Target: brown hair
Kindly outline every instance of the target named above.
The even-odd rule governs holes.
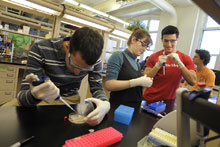
[[[145,42],[149,45],[152,45],[152,40],[150,35],[146,30],[142,29],[140,27],[136,27],[132,29],[133,32],[129,38],[127,42],[128,47],[131,43],[131,41],[132,37],[136,37],[136,39],[139,39],[146,38]]]

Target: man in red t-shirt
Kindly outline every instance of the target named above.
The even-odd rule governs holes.
[[[163,100],[167,105],[165,112],[166,111],[167,112],[172,111],[176,96],[176,89],[178,88],[181,81],[182,75],[186,81],[191,85],[194,85],[196,82],[196,75],[193,61],[190,57],[177,50],[176,47],[179,35],[179,33],[178,29],[174,26],[169,25],[162,30],[161,34],[162,38],[161,39],[163,43],[163,49],[157,52],[156,52],[149,57],[146,64],[145,63],[146,68],[144,72],[149,77],[150,77],[154,78],[153,83],[154,84],[150,87],[145,89],[143,96],[147,101],[148,104],[154,102]]]

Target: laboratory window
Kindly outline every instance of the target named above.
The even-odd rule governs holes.
[[[142,60],[144,60],[146,57],[151,55],[154,51],[157,37],[158,33],[160,20],[156,19],[146,19],[148,20],[144,20],[143,22],[146,28],[148,28],[148,32],[150,33],[153,43],[153,44],[149,49],[149,51],[145,51],[144,54],[139,58]]]
[[[211,55],[211,59],[208,65],[207,66],[212,69],[215,69],[215,67],[219,67],[219,65],[216,65],[217,63],[218,58],[220,58],[219,51],[220,53],[220,43],[219,39],[220,33],[220,25],[214,21],[211,17],[208,16],[204,27],[201,39],[200,46],[201,49],[204,49],[209,51]]]

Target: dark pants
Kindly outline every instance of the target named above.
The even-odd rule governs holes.
[[[168,113],[176,109],[175,104],[175,99],[171,99],[167,100],[163,100],[164,103],[166,103],[166,107],[165,112]]]

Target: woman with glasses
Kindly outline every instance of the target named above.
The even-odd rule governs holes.
[[[148,48],[152,43],[151,37],[147,31],[139,28],[135,28],[135,29],[131,35],[127,43],[128,47],[128,48],[121,52],[114,52],[108,61],[105,86],[106,86],[107,90],[111,91],[110,96],[110,102],[116,102],[122,104],[132,103],[137,102],[141,102],[142,100],[142,95],[143,87],[150,87],[152,84],[152,79],[146,76],[147,75],[142,76],[141,69],[139,65],[136,60],[138,56],[142,55]]]

